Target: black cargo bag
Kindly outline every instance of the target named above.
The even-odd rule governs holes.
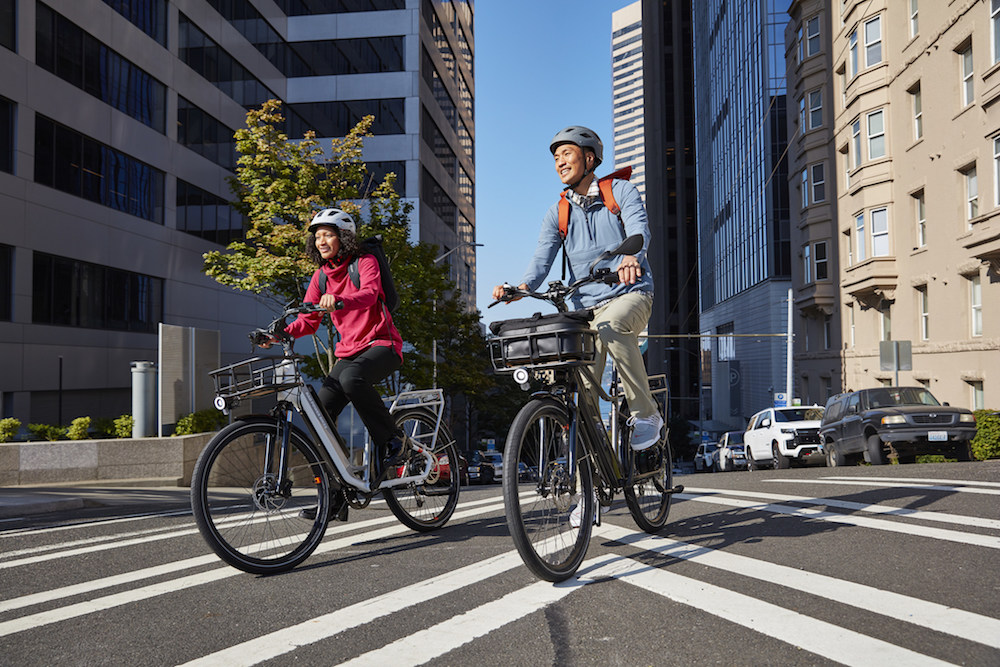
[[[538,313],[529,318],[492,322],[490,327],[495,336],[490,345],[492,361],[495,369],[502,370],[522,366],[579,365],[592,363],[596,355],[595,341],[597,332],[589,327],[594,314],[589,309],[564,313],[556,313],[545,315]]]

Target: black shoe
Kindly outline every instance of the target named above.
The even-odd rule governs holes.
[[[348,519],[348,514],[349,506],[342,492],[331,492],[330,499],[331,506],[329,515],[331,520],[342,521],[346,522]],[[318,508],[315,506],[302,509],[299,513],[299,517],[308,520],[315,520]]]
[[[398,437],[394,437],[381,447],[382,453],[380,460],[380,468],[378,476],[381,479],[386,479],[395,478],[399,466],[405,464],[404,447],[402,440]]]
[[[637,472],[641,474],[651,473],[659,469],[662,464],[662,453],[661,446],[657,445],[634,453],[634,459]]]

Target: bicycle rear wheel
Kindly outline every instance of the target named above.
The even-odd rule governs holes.
[[[194,468],[191,490],[193,514],[203,538],[223,561],[243,571],[258,574],[270,574],[289,570],[308,558],[322,539],[328,523],[330,482],[327,471],[316,448],[295,429],[290,434],[287,463],[287,481],[281,488],[277,487],[276,470],[267,470],[265,460],[278,461],[279,449],[277,420],[263,418],[237,422],[224,429],[211,440],[201,454]],[[316,508],[315,519],[304,518],[299,513],[306,508]]]
[[[672,466],[668,442],[661,442],[641,452],[633,451],[627,441],[624,445],[628,451],[628,470],[632,471],[633,484],[627,484],[623,490],[626,504],[634,520],[641,530],[651,534],[659,532],[667,522],[672,494]],[[643,469],[649,470],[656,469],[649,473],[642,473]],[[659,461],[659,466],[654,465]]]
[[[443,526],[451,517],[457,505],[461,480],[460,460],[454,439],[446,426],[441,424],[435,442],[434,437],[437,416],[427,410],[418,409],[401,411],[395,415],[397,426],[402,429],[406,437],[433,451],[435,467],[425,483],[383,489],[383,495],[391,511],[407,527],[420,532],[427,532]],[[423,469],[423,458],[419,457],[409,465],[419,466],[418,472]]]
[[[505,447],[503,485],[506,520],[515,545],[526,566],[539,578],[554,582],[562,581],[573,575],[584,559],[590,539],[595,507],[590,466],[584,461],[578,461],[576,476],[571,476],[568,464],[568,416],[562,406],[550,400],[534,399],[522,408],[511,426]]]

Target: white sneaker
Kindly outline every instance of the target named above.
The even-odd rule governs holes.
[[[630,424],[633,428],[631,442],[631,446],[634,451],[642,451],[658,443],[661,437],[661,431],[664,423],[662,418],[658,412],[654,412],[652,416],[643,418],[638,418],[634,417],[630,420]]]

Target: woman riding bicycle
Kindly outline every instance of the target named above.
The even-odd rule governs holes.
[[[367,429],[381,461],[380,476],[392,474],[402,450],[402,432],[396,425],[375,385],[402,366],[402,340],[385,302],[378,261],[374,256],[360,253],[355,223],[351,216],[336,207],[318,211],[309,225],[306,254],[318,267],[311,279],[304,300],[328,311],[340,338],[335,347],[336,362],[317,394],[333,424],[348,403],[352,403]],[[288,335],[297,338],[315,333],[322,320],[322,312],[301,313],[285,330]],[[345,521],[347,505],[337,493],[333,515]],[[348,267],[356,257],[358,261],[359,285],[354,285]],[[321,293],[320,272],[326,274],[326,290]]]

